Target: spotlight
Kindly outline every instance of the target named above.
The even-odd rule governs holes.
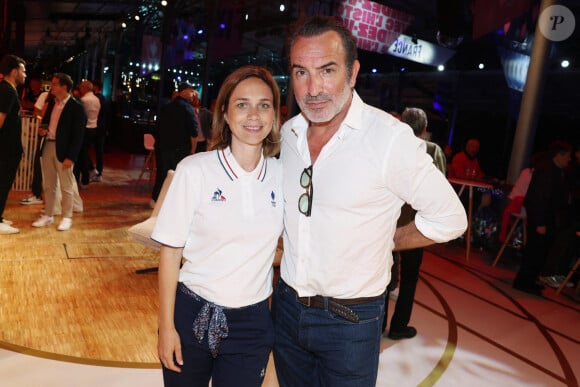
[[[122,22],[121,25],[122,28],[125,29],[127,28],[127,24],[124,22]]]
[[[162,0],[161,3],[161,4],[163,7],[167,6],[168,2],[166,0]]]
[[[482,70],[485,68],[485,65],[482,63],[479,63],[478,67],[481,71]]]
[[[285,10],[285,5],[283,4],[281,4],[279,8],[280,10],[280,12],[284,12]]]
[[[139,15],[135,15],[134,19],[137,21],[141,20],[140,19],[140,16]]]
[[[437,68],[437,70],[441,72],[445,70],[445,66],[443,65],[438,65]]]
[[[563,68],[568,68],[570,65],[570,61],[565,59],[561,61],[560,66]]]

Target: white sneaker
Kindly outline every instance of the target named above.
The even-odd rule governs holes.
[[[393,301],[397,301],[399,294],[399,288],[397,288],[392,291],[389,292],[389,299]]]
[[[13,234],[19,233],[19,229],[16,228],[4,222],[3,222],[1,223],[0,224],[0,235],[4,235]]]
[[[23,205],[28,205],[43,204],[43,200],[41,198],[34,196],[36,195],[32,195],[28,197],[21,200],[20,199],[20,204]]]
[[[70,229],[72,225],[72,220],[71,218],[63,217],[58,227],[57,228],[58,231],[66,231]]]
[[[44,227],[50,225],[54,223],[54,219],[52,216],[42,215],[39,219],[32,223],[32,226],[35,227]]]
[[[10,226],[11,224],[12,226],[13,222],[4,218],[1,223],[5,224]]]

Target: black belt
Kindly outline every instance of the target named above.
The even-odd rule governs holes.
[[[351,309],[348,306],[358,305],[368,303],[380,299],[382,295],[371,297],[365,297],[350,299],[341,299],[330,297],[320,296],[320,295],[305,297],[299,297],[298,293],[291,287],[287,285],[293,292],[298,302],[304,306],[312,308],[323,309],[328,308],[328,310],[349,321],[357,323],[359,322],[359,316]],[[327,302],[327,307],[325,304],[325,299]]]

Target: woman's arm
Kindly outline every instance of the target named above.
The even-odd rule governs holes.
[[[174,319],[175,297],[183,248],[178,248],[162,245],[160,255],[158,278],[159,294],[159,302],[158,323],[159,327],[158,350],[159,357],[163,365],[167,368],[180,373],[183,360],[181,350],[180,338],[175,328]]]

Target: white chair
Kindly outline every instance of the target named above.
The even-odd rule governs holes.
[[[519,213],[511,213],[510,215],[515,218],[515,219],[507,235],[505,240],[502,245],[492,264],[492,267],[495,267],[502,255],[507,246],[511,241],[512,236],[514,233],[519,223],[522,222],[523,245],[526,245],[527,241],[527,235],[526,228],[527,220],[527,216],[524,206]]]
[[[128,231],[129,236],[136,242],[142,245],[153,249],[160,250],[161,244],[151,239],[151,235],[156,222],[157,216],[160,210],[174,174],[174,170],[169,170],[163,184],[154,208],[149,218],[144,221],[130,227]],[[136,273],[140,274],[157,271],[157,267],[151,268],[137,270]]]
[[[139,182],[145,172],[149,172],[150,180],[153,176],[153,174],[156,170],[155,145],[155,137],[149,133],[144,133],[144,147],[148,152],[138,179]]]

